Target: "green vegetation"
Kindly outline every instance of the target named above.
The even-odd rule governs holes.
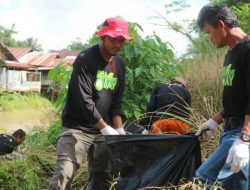
[[[27,108],[42,109],[49,110],[53,109],[53,106],[49,100],[40,96],[40,95],[35,93],[27,94],[23,95],[18,93],[7,93],[1,92],[0,95],[0,110],[7,111],[11,111],[21,109],[29,109]]]

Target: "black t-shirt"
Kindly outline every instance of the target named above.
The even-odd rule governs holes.
[[[222,74],[223,83],[224,87],[222,97],[223,106],[224,110],[223,113],[223,117],[243,117],[247,114],[250,115],[250,36],[248,36],[238,44],[231,50],[226,53]]]
[[[141,124],[145,125],[149,125],[154,121],[158,119],[165,118],[175,118],[180,117],[188,119],[190,113],[189,108],[191,105],[191,95],[189,91],[184,87],[182,85],[174,84],[160,84],[154,88],[151,94],[150,101],[147,106],[146,112],[148,113],[145,119],[142,120]],[[159,112],[165,112],[168,114],[159,114]],[[152,114],[148,112],[156,112]]]
[[[12,138],[13,137],[4,134],[0,134],[0,155],[10,154],[11,153],[16,149],[18,145]]]
[[[94,125],[99,119],[103,118],[107,123],[115,115],[123,115],[122,106],[122,97],[125,85],[125,74],[126,70],[124,61],[119,56],[115,56],[114,64],[106,62],[101,55],[99,49],[99,45],[96,45],[78,54],[73,66],[73,70],[69,84],[66,102],[62,115],[62,123],[64,127],[79,129],[88,133],[99,133],[99,129]]]

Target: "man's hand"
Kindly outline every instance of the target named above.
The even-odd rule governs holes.
[[[231,164],[231,171],[235,173],[238,173],[244,166],[248,165],[249,159],[249,143],[247,142],[245,142],[239,139],[237,139],[229,150],[229,151],[226,162],[227,163]]]
[[[117,131],[119,135],[126,135],[126,133],[123,127],[119,128],[116,128],[116,132]]]
[[[100,130],[100,131],[102,134],[103,135],[119,135],[119,133],[114,129],[108,125],[108,126]]]
[[[200,136],[202,133],[202,138],[206,140],[207,140],[211,139],[214,135],[214,132],[215,130],[218,126],[218,124],[214,119],[210,118],[210,119],[201,125],[198,130],[195,134],[196,136]]]

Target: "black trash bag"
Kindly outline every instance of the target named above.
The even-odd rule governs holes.
[[[169,134],[165,135],[142,135],[106,136],[106,141],[111,150],[112,163],[114,176],[119,178],[115,190],[136,190],[141,188],[154,189],[172,184],[173,185],[177,185],[182,180],[191,180],[195,175],[196,169],[200,166],[201,162],[200,144],[196,136],[192,135],[182,135]]]

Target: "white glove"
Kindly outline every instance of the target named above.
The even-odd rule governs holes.
[[[226,162],[227,163],[231,164],[231,171],[235,173],[238,173],[244,166],[248,165],[249,159],[249,143],[247,142],[245,142],[239,139],[237,139],[229,150],[229,151]]]
[[[123,127],[121,128],[116,128],[116,132],[117,131],[119,135],[126,135],[126,133]]]
[[[100,131],[102,134],[103,135],[118,135],[119,133],[114,129],[108,125],[108,126],[100,130]]]
[[[218,124],[214,119],[210,118],[210,119],[201,125],[198,130],[195,134],[195,136],[200,136],[202,133],[202,138],[206,140],[210,139],[214,136],[214,132],[215,130],[218,126]]]
[[[144,129],[141,134],[148,135],[149,133],[150,132],[146,129]]]

